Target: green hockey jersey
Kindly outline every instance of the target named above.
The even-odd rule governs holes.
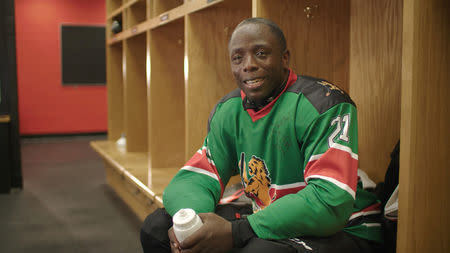
[[[327,236],[342,230],[363,238],[376,241],[382,241],[381,226],[375,219],[380,212],[380,205],[373,194],[363,190],[357,176],[358,156],[357,113],[354,104],[348,95],[337,87],[324,80],[303,76],[298,76],[291,70],[285,88],[274,100],[258,111],[245,107],[245,94],[238,88],[221,99],[211,113],[208,125],[208,133],[203,145],[176,175],[164,191],[163,198],[165,209],[172,215],[181,208],[192,208],[198,212],[213,212],[223,193],[224,187],[231,176],[239,174],[246,194],[253,202],[254,214],[248,216],[248,221],[258,237],[266,239],[284,239],[308,235],[315,236]]]

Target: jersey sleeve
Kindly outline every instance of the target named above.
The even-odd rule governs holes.
[[[304,189],[296,193],[284,196],[262,210],[248,217],[249,222],[258,237],[268,239],[281,239],[307,235],[314,236],[327,236],[342,230],[351,215],[356,192],[358,159],[357,152],[357,127],[356,108],[351,103],[339,103],[318,116],[310,123],[302,136],[298,136],[304,156],[304,162],[303,167],[304,179],[307,185]]]
[[[223,193],[224,187],[232,175],[236,174],[235,168],[237,165],[233,151],[235,149],[232,144],[232,140],[227,133],[225,127],[227,122],[222,122],[221,117],[216,115],[220,113],[220,104],[215,110],[215,112],[209,123],[209,130],[202,146],[180,170],[165,189],[163,195],[163,204],[169,214],[173,215],[179,210],[183,208],[192,208],[198,213],[213,212]]]

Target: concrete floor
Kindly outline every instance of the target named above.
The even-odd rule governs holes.
[[[35,253],[46,252],[76,253],[103,252],[142,252],[139,240],[140,221],[135,216],[107,185],[105,179],[103,162],[100,158],[89,146],[89,141],[94,140],[105,139],[106,135],[95,135],[92,136],[29,138],[21,140],[22,168],[24,184],[24,190],[15,189],[11,194],[0,194],[0,253],[10,253],[31,252]]]

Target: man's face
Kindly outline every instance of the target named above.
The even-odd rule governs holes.
[[[288,73],[289,53],[287,50],[283,50],[279,42],[268,26],[263,24],[247,24],[236,29],[232,36],[229,45],[229,52],[232,72],[239,88],[241,88],[248,98],[255,103],[260,104],[271,95],[273,91],[279,87],[287,77]]]

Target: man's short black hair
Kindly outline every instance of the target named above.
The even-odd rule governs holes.
[[[254,17],[256,18],[249,18],[242,21],[236,26],[235,31],[240,27],[247,24],[263,24],[269,27],[271,31],[275,36],[278,40],[281,46],[282,50],[283,51],[287,49],[287,45],[285,37],[283,32],[279,26],[271,20],[259,17]]]

